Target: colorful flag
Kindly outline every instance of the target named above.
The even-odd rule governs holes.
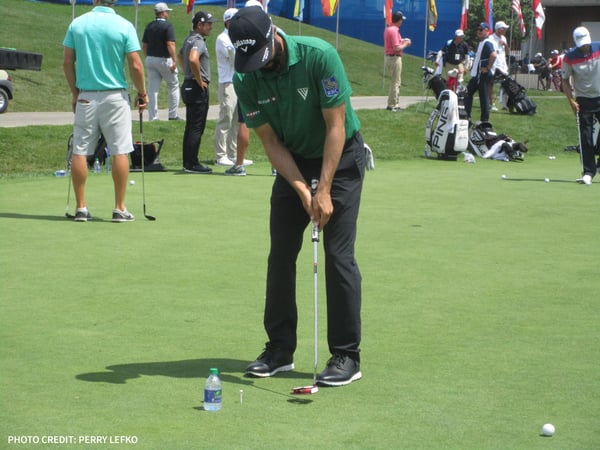
[[[428,26],[430,31],[435,31],[437,25],[438,15],[435,0],[429,0],[428,21]]]
[[[297,19],[301,22],[303,21],[303,12],[305,4],[305,0],[297,0],[295,1],[294,12],[293,17]]]
[[[393,5],[393,0],[387,0],[385,1],[384,12],[384,18],[387,25],[391,24],[392,11]]]
[[[493,19],[493,0],[484,0],[485,16],[485,22],[489,25],[491,30],[495,29],[494,28]]]
[[[335,15],[338,5],[338,0],[321,0],[323,15],[326,16],[331,16]]]
[[[467,30],[468,22],[468,20],[469,0],[463,0],[462,5],[461,17],[460,26],[459,28],[463,30]]]
[[[512,8],[515,13],[516,14],[518,19],[518,23],[521,33],[522,36],[525,36],[526,32],[526,29],[522,13],[520,2],[520,0],[512,0]]]
[[[182,0],[182,3],[187,6],[186,12],[189,14],[193,9],[194,4],[195,0]]]
[[[535,18],[535,23],[536,29],[537,39],[542,39],[542,28],[545,21],[545,16],[541,2],[541,0],[532,0],[532,8],[534,12]]]

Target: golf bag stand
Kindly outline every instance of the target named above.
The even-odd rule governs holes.
[[[507,97],[506,105],[511,113],[516,113],[526,115],[532,115],[536,113],[537,104],[532,99],[527,96],[526,89],[515,80],[508,75],[502,74],[496,74],[496,80],[499,81]]]

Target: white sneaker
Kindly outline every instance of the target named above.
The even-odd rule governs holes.
[[[215,161],[215,164],[221,166],[232,166],[235,164],[227,157],[225,156]]]
[[[243,165],[245,166],[249,166],[253,165],[253,161],[248,159],[244,159],[243,161]]]
[[[583,176],[583,177],[576,180],[578,183],[587,185],[591,185],[592,181],[592,179],[591,175],[587,174]]]

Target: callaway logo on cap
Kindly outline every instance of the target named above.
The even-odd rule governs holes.
[[[229,27],[229,35],[236,50],[235,59],[235,70],[242,73],[252,72],[264,67],[271,58],[273,51],[274,34],[272,21],[266,13],[259,7],[254,6],[241,9],[231,20]]]

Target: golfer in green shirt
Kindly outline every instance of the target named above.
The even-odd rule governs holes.
[[[293,355],[297,346],[296,267],[296,260],[302,245],[304,231],[312,220],[323,232],[328,322],[328,346],[332,355],[325,369],[315,378],[318,384],[333,386],[345,385],[361,378],[359,349],[361,338],[361,277],[354,255],[357,220],[365,168],[364,144],[359,131],[360,124],[350,104],[351,87],[339,56],[332,46],[317,38],[279,34],[268,15],[259,7],[247,7],[240,10],[230,22],[229,34],[236,50],[234,86],[248,127],[253,128],[261,140],[272,165],[277,171],[271,195],[270,230],[271,247],[268,263],[264,324],[268,337],[265,350],[245,371],[252,376],[267,377],[279,372],[293,369]],[[318,179],[318,189],[311,193],[311,179]]]

